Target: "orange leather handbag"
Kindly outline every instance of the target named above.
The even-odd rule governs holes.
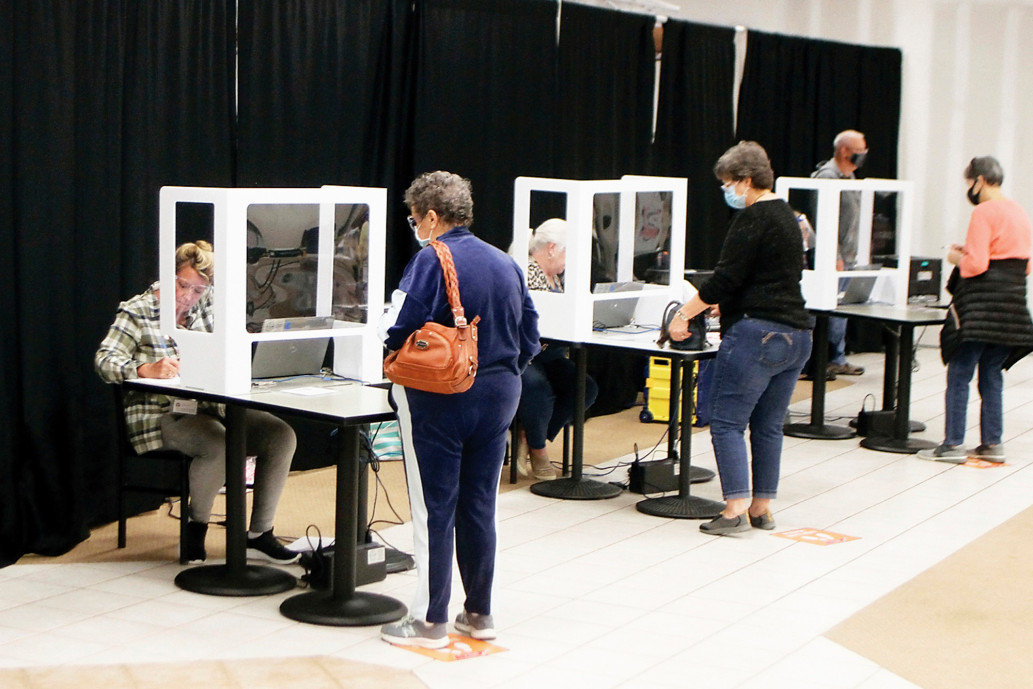
[[[405,387],[442,394],[463,393],[473,385],[477,370],[477,324],[480,320],[479,315],[468,323],[460,298],[456,273],[451,252],[445,244],[435,240],[430,243],[436,252],[443,271],[448,299],[454,316],[455,328],[429,321],[410,335],[399,349],[389,354],[384,363],[384,374],[390,380]]]

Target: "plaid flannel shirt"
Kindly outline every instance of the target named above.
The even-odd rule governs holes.
[[[156,281],[143,293],[121,303],[115,319],[95,355],[95,370],[105,382],[115,384],[138,378],[137,368],[143,364],[156,362],[165,357],[179,357],[176,342],[161,333],[159,312],[158,285]],[[163,444],[160,418],[171,410],[173,397],[127,390],[125,397],[125,413],[129,440],[138,454],[160,448]],[[186,328],[190,330],[212,332],[214,311],[209,293],[202,298],[187,315]],[[222,417],[221,404],[200,403],[198,412]]]

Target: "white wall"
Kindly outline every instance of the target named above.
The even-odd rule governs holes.
[[[912,254],[943,257],[945,245],[963,240],[970,210],[961,173],[969,160],[976,155],[995,155],[1005,169],[1004,191],[1033,213],[1033,144],[1021,136],[1021,126],[1033,120],[1033,88],[1025,71],[1033,64],[1033,43],[1023,38],[1033,35],[1033,0],[737,0],[733,3],[705,0],[563,0],[661,15],[696,22],[869,45],[896,47],[903,53],[902,106],[898,168],[902,178],[917,182],[916,223]]]

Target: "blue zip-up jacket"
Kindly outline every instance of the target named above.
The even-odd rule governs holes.
[[[504,370],[519,375],[539,349],[538,316],[521,272],[515,261],[504,252],[474,236],[468,228],[459,226],[438,237],[451,251],[455,265],[461,301],[468,321],[480,316],[478,327],[478,375]],[[448,326],[455,325],[447,297],[441,265],[433,248],[426,247],[415,254],[405,269],[398,290],[404,294],[404,300],[393,325],[388,328],[385,343],[390,350],[397,350],[409,335],[429,320]]]

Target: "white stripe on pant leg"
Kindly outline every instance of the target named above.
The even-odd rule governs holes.
[[[417,576],[417,586],[413,601],[410,607],[410,613],[414,618],[425,621],[429,603],[429,571],[428,514],[423,492],[419,468],[413,443],[412,419],[407,398],[407,390],[402,386],[393,383],[392,394],[398,408],[397,413],[408,487],[413,532],[414,554]]]

